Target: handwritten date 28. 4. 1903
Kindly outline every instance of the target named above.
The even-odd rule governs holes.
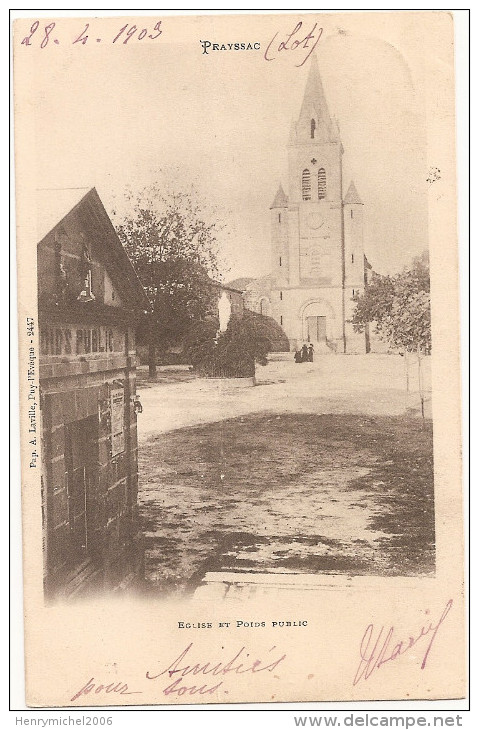
[[[61,29],[55,21],[43,25],[37,20],[32,23],[29,33],[22,39],[21,44],[27,46],[36,45],[43,49],[50,45],[69,44],[73,45],[78,44],[82,45],[105,42],[110,43],[126,44],[132,39],[139,41],[146,39],[155,40],[162,35],[161,20],[156,22],[152,30],[147,27],[143,27],[127,23],[113,33],[104,38],[100,37],[90,29],[90,24],[86,23],[80,33],[61,38]]]

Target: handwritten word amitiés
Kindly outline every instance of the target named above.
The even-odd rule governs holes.
[[[424,638],[429,637],[428,643],[422,642],[425,649],[421,665],[421,670],[425,668],[432,647],[440,628],[452,607],[454,601],[451,599],[447,602],[438,622],[429,622],[407,639],[398,641],[393,637],[395,629],[392,625],[387,631],[383,625],[377,631],[372,623],[367,626],[360,643],[360,661],[353,682],[354,686],[362,679],[367,680],[378,669],[385,664],[395,660],[410,650]]]
[[[167,674],[168,685],[163,690],[163,694],[181,696],[187,694],[211,695],[216,693],[228,675],[240,675],[248,673],[254,675],[267,671],[271,672],[279,666],[286,658],[286,654],[279,655],[275,646],[271,647],[266,656],[262,658],[250,654],[244,646],[231,658],[226,660],[206,660],[202,658],[195,659],[188,657],[193,647],[192,641],[167,668],[155,674],[147,672],[146,678],[154,681]],[[189,684],[190,679],[200,675],[195,684]],[[212,677],[219,678],[219,682],[211,682]],[[208,683],[203,681],[204,676],[208,676]],[[188,676],[187,684],[183,681]]]
[[[285,34],[284,39],[277,43],[279,32],[275,34],[269,43],[264,54],[265,60],[272,61],[276,59],[278,54],[284,51],[293,51],[297,57],[296,49],[308,51],[302,59],[300,63],[296,64],[296,68],[304,65],[315,49],[323,33],[323,28],[317,28],[317,23],[315,23],[312,29],[305,36],[302,30],[303,23],[300,21],[291,32]],[[312,45],[308,45],[311,40]]]
[[[61,25],[53,21],[45,25],[41,25],[37,19],[30,27],[30,32],[21,40],[21,45],[30,46],[38,46],[42,49],[54,45],[73,45],[78,44],[82,45],[105,42],[115,44],[126,44],[133,38],[139,41],[146,39],[157,40],[163,33],[161,20],[156,22],[152,30],[147,27],[141,28],[135,25],[125,24],[113,34],[105,38],[100,37],[90,29],[90,23],[86,23],[80,34],[76,33],[69,37],[62,37]]]

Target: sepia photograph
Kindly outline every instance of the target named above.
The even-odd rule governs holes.
[[[62,634],[114,606],[122,613],[164,616],[161,632],[170,635],[170,678],[200,645],[189,643],[216,626],[223,612],[235,630],[289,632],[291,647],[319,643],[318,605],[331,617],[350,616],[356,602],[394,608],[411,601],[402,634],[392,632],[393,618],[369,619],[358,618],[348,688],[329,687],[327,700],[359,698],[404,698],[412,661],[421,674],[444,636],[441,657],[451,645],[462,646],[462,535],[457,323],[454,150],[449,144],[454,124],[453,61],[426,58],[425,29],[429,29],[428,47],[446,54],[453,29],[448,13],[381,13],[231,16],[20,19],[14,29],[19,267],[19,318],[21,353],[23,475],[33,484],[23,502],[25,587],[49,628],[32,650],[32,675],[41,675],[41,648],[53,630]],[[216,685],[178,693],[175,682],[149,703],[327,699],[296,676],[282,693]],[[86,670],[67,687],[32,678],[32,704],[111,704],[94,670]],[[409,696],[462,697],[461,649],[453,673],[425,686],[415,677]],[[266,639],[268,674],[285,666],[289,652]],[[449,504],[451,542],[439,542]],[[136,693],[115,688],[115,703],[145,703],[120,695]],[[442,318],[446,280],[451,283],[449,311]],[[146,662],[146,683],[160,675]],[[400,682],[387,672],[403,663]],[[422,616],[409,615],[418,600]]]

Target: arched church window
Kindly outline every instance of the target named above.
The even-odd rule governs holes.
[[[326,196],[326,173],[324,168],[320,168],[318,171],[318,199],[324,199]]]
[[[311,200],[311,177],[309,169],[304,169],[302,175],[302,199],[306,201]]]
[[[313,117],[311,120],[310,128],[311,132],[311,139],[314,139],[315,135],[316,123]]]

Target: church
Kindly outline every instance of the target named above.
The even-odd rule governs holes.
[[[364,254],[363,231],[363,204],[352,180],[344,194],[342,163],[343,148],[337,124],[330,116],[319,72],[317,59],[313,55],[300,113],[292,127],[288,146],[289,175],[287,193],[280,184],[271,206],[271,249],[272,271],[270,275],[259,279],[232,282],[238,289],[242,281],[246,308],[274,318],[287,336],[291,350],[299,349],[303,343],[313,343],[316,352],[364,353],[369,350],[368,335],[356,333],[349,322],[355,306],[353,296],[363,292],[370,266]]]

